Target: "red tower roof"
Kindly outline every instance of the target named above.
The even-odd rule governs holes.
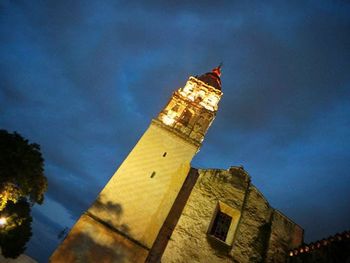
[[[221,90],[221,78],[220,80],[221,72],[221,63],[219,66],[215,68],[210,72],[208,72],[196,78],[215,88]]]

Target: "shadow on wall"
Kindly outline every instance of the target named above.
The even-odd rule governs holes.
[[[102,197],[101,196],[95,201],[94,206],[95,208],[99,210],[107,210],[119,218],[122,213],[122,207],[120,204],[109,201],[105,203],[101,201]]]
[[[104,222],[100,222],[106,224],[110,227],[115,227],[120,231],[121,231],[126,234],[130,232],[130,228],[125,224],[117,224],[120,220],[123,213],[122,205],[118,203],[110,202],[112,201],[103,202],[103,195],[100,195],[98,199],[93,204],[94,218],[99,221],[97,217],[96,213],[107,213],[108,215],[108,219],[104,219]]]
[[[271,222],[267,222],[258,227],[258,234],[256,238],[254,239],[253,246],[257,253],[261,258],[253,257],[250,258],[250,262],[256,262],[256,260],[263,263],[266,262],[266,259],[268,247],[268,243],[270,238],[271,232]]]
[[[82,233],[79,233],[68,236],[70,246],[62,247],[60,253],[52,262],[79,262],[83,263],[108,262],[123,262],[125,258],[123,251],[119,249],[117,243],[107,246],[100,244],[96,242],[87,234]]]
[[[68,235],[51,257],[51,263],[93,263],[97,262],[101,263],[124,262],[144,262],[149,251],[143,246],[136,243],[129,237],[130,228],[125,224],[117,224],[123,213],[123,209],[121,205],[110,201],[103,202],[103,197],[95,201],[89,210],[81,216]]]
[[[212,248],[214,250],[219,254],[223,256],[229,257],[230,256],[229,253],[232,247],[224,242],[211,235],[207,235],[207,237],[206,237],[209,244]]]

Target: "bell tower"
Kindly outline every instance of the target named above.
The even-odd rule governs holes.
[[[198,76],[189,78],[184,87],[175,91],[166,106],[152,122],[147,130],[98,196],[96,200],[92,205],[79,219],[66,238],[60,245],[50,258],[50,262],[145,262],[149,252],[190,170],[190,163],[194,155],[198,152],[207,131],[215,117],[218,107],[218,103],[222,95],[221,89],[220,66],[208,73]]]
[[[217,67],[211,72],[205,74],[199,77],[190,77],[185,86],[174,92],[173,95],[168,103],[159,115],[157,119],[186,140],[192,141],[196,145],[200,146],[208,129],[215,117],[218,107],[218,103],[222,95],[220,75],[221,75],[220,67]]]

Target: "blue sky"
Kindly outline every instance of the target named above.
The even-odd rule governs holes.
[[[17,131],[30,140],[40,144],[45,158],[45,169],[49,184],[45,204],[34,208],[33,237],[28,246],[27,253],[44,263],[58,244],[57,234],[66,226],[71,227],[82,212],[86,210],[148,126],[151,120],[162,109],[174,90],[184,85],[188,77],[206,72],[223,61],[224,65],[222,79],[224,93],[217,117],[207,135],[200,153],[194,159],[193,166],[225,169],[233,165],[243,165],[251,176],[253,182],[264,194],[272,206],[280,210],[304,228],[307,242],[350,228],[349,186],[350,140],[350,4],[345,1],[248,1],[177,1],[172,3],[165,1],[130,2],[126,1],[63,1],[1,1],[0,6],[0,127],[12,131]]]

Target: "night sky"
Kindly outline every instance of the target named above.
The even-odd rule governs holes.
[[[18,132],[31,141],[40,143],[45,160],[45,173],[48,178],[49,186],[44,205],[33,207],[33,235],[26,253],[44,263],[59,243],[57,235],[65,227],[71,227],[82,212],[86,210],[147,128],[151,121],[165,105],[174,90],[184,85],[189,76],[205,73],[223,61],[222,81],[224,93],[217,116],[206,137],[202,149],[193,161],[193,167],[226,169],[235,165],[243,165],[251,176],[253,182],[265,196],[273,207],[277,208],[305,229],[305,240],[309,242],[350,228],[350,102],[350,4],[346,1],[291,1],[287,2],[245,1],[145,1],[139,4],[126,1],[4,1],[0,2],[0,128]]]

